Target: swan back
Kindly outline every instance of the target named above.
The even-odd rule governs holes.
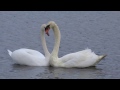
[[[59,59],[61,62],[61,67],[78,67],[83,68],[84,67],[88,67],[92,65],[97,61],[99,57],[93,52],[92,53],[91,49],[85,49],[87,50],[83,50],[78,52],[68,54],[64,56]]]
[[[12,57],[15,62],[16,60],[16,63],[23,65],[36,66],[47,66],[48,65],[48,61],[46,60],[45,59],[44,55],[39,52],[35,50],[27,49],[18,49],[20,50],[16,50],[12,53],[11,57]]]

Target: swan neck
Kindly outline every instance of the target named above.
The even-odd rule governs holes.
[[[55,24],[53,28],[52,27],[54,34],[55,38],[55,42],[53,50],[51,54],[57,57],[58,57],[58,53],[59,49],[61,36],[58,26]]]
[[[48,57],[50,54],[47,48],[45,37],[45,33],[44,32],[46,31],[42,30],[41,31],[41,36],[40,34],[41,38],[42,44],[45,55],[45,57]]]

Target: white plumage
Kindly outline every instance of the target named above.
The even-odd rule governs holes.
[[[18,64],[22,65],[35,66],[49,66],[49,58],[50,54],[46,46],[45,38],[44,37],[44,33],[46,25],[44,23],[41,27],[41,37],[44,53],[45,51],[45,56],[41,53],[38,51],[30,49],[23,48],[16,50],[12,52],[9,50],[7,50],[9,55],[10,55],[13,60]]]
[[[77,67],[82,68],[86,67],[95,66],[99,61],[103,59],[106,55],[103,55],[99,56],[95,54],[95,53],[90,50],[92,49],[87,49],[73,53],[68,54],[60,58],[58,58],[58,54],[60,42],[61,37],[59,29],[57,25],[54,21],[51,21],[46,25],[51,27],[48,29],[52,28],[55,36],[55,41],[54,48],[50,56],[50,65],[56,67],[68,67],[66,68]]]

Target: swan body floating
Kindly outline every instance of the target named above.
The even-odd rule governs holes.
[[[90,50],[92,49],[87,49],[73,53],[68,54],[60,58],[58,58],[58,54],[60,42],[61,36],[59,28],[55,22],[54,21],[50,21],[50,23],[49,21],[45,29],[46,34],[49,36],[49,30],[52,29],[54,33],[55,37],[55,42],[54,47],[49,59],[50,59],[49,62],[51,66],[56,67],[63,67],[70,68],[74,67],[83,68],[87,67],[94,66],[100,62],[105,56],[106,58],[106,55],[103,55],[99,56],[95,54],[95,53]]]
[[[11,56],[11,57],[17,64],[31,66],[49,66],[49,58],[50,54],[47,48],[44,35],[46,25],[44,23],[41,27],[41,38],[43,49],[45,53],[45,56],[41,53],[38,51],[30,49],[23,48],[16,50],[12,52],[9,50],[7,50],[9,55]]]

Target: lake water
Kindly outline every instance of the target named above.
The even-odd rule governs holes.
[[[120,11],[0,11],[0,79],[119,79],[120,77]],[[97,55],[107,54],[107,57],[97,64],[96,67],[91,67],[82,69],[76,68],[65,68],[43,67],[38,67],[22,66],[15,64],[15,63],[8,54],[7,49],[9,49],[13,51],[20,48],[27,48],[37,50],[44,54],[41,43],[40,36],[40,28],[43,23],[46,23],[51,20],[56,22],[58,25],[60,29],[61,33],[61,41],[59,53],[59,57],[60,57],[66,54],[83,50],[88,47],[89,48],[93,50]],[[52,51],[54,43],[54,38],[53,33],[51,30],[50,35],[50,37],[46,36],[47,45],[48,47],[50,52]]]

